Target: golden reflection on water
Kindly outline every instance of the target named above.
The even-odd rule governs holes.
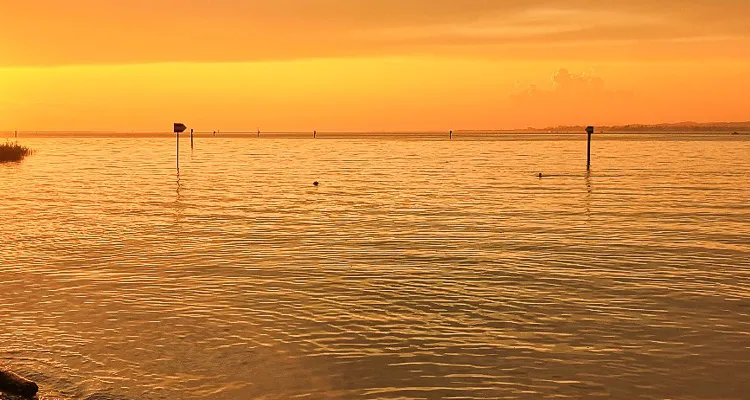
[[[197,138],[194,152],[184,145],[179,176],[174,169],[173,138],[25,138],[38,153],[19,164],[0,165],[0,316],[0,359],[40,382],[45,393],[74,399],[403,398],[706,398],[743,399],[750,390],[745,371],[750,371],[750,204],[750,140],[743,138],[596,137],[592,172],[585,173],[585,140],[572,138],[479,137],[448,140],[411,139]]]

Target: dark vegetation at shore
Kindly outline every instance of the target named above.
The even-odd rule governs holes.
[[[23,160],[27,156],[33,154],[33,150],[27,147],[19,145],[18,143],[12,143],[8,141],[7,143],[0,144],[0,162],[17,162]]]

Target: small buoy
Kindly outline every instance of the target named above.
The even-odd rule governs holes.
[[[319,186],[319,182],[318,181],[314,181],[313,184],[313,186]]]
[[[542,178],[543,176],[544,175],[540,172],[539,174],[538,172],[538,178]]]

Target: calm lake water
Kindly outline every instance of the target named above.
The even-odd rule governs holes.
[[[38,152],[21,163],[0,165],[0,362],[39,382],[44,395],[93,400],[208,399],[582,399],[747,399],[750,394],[750,136],[595,136],[591,175],[585,173],[585,136],[430,137],[367,136],[327,138],[308,137],[197,138],[195,151],[183,138],[179,180],[174,169],[174,138],[21,138]]]

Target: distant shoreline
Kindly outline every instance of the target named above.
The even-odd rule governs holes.
[[[586,126],[582,125],[560,125],[541,128],[530,127],[519,129],[452,129],[438,130],[434,129],[418,130],[324,130],[317,129],[303,130],[271,130],[265,131],[256,129],[244,130],[214,130],[196,129],[194,133],[198,135],[222,136],[261,135],[313,135],[313,134],[342,136],[347,135],[439,135],[451,132],[458,134],[568,134],[585,132]],[[688,122],[649,124],[595,125],[595,133],[628,134],[735,134],[739,135],[750,134],[750,121],[734,122],[714,122],[702,123],[689,121]],[[99,130],[6,130],[0,130],[0,137],[20,135],[30,137],[53,136],[131,136],[135,137],[150,136],[174,136],[173,131]],[[188,137],[189,132],[182,133]]]
[[[322,140],[327,139],[370,139],[381,138],[426,139],[450,139],[449,131],[441,132],[432,131],[426,132],[345,132],[316,131],[315,137],[312,132],[262,132],[259,137],[256,132],[223,132],[214,136],[212,132],[195,132],[194,137],[204,139],[258,138],[262,139],[275,138],[293,138],[297,139],[306,138]],[[455,130],[453,134],[453,139],[469,138],[524,139],[563,137],[573,137],[585,135],[585,130],[563,130],[545,131],[541,130],[527,131],[464,130]],[[176,134],[169,132],[40,132],[18,132],[18,139],[59,138],[120,138],[124,139],[155,138],[174,138]],[[726,131],[637,131],[601,130],[597,129],[594,134],[601,137],[634,136],[658,136],[663,138],[676,137],[686,137],[723,138],[735,137],[739,138],[750,136],[750,130]],[[14,133],[0,132],[0,139],[14,139]],[[190,133],[179,135],[184,139],[189,140]]]

